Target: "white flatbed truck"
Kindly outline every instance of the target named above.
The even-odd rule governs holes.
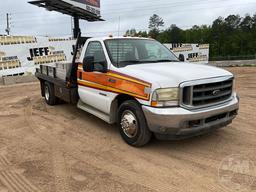
[[[102,38],[79,38],[77,44],[73,62],[69,64],[57,64],[53,66],[48,66],[42,65],[37,69],[36,76],[40,81],[41,85],[41,92],[48,105],[55,105],[59,99],[75,105],[79,108],[94,115],[110,124],[117,124],[119,128],[122,138],[130,145],[137,147],[143,146],[149,142],[153,134],[159,139],[181,139],[198,135],[204,134],[229,125],[238,113],[239,105],[239,99],[234,89],[234,76],[229,72],[219,68],[208,66],[191,64],[179,61],[173,53],[160,43],[152,39],[133,37],[106,37]],[[80,57],[76,62],[77,52],[77,48],[82,44],[84,45]],[[64,66],[61,70],[59,66]]]

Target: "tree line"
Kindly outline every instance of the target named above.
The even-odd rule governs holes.
[[[195,25],[191,28],[187,29],[183,29],[179,28],[176,24],[173,24],[167,28],[163,30],[162,29],[164,26],[164,20],[159,16],[155,14],[149,18],[149,31],[136,31],[136,29],[131,29],[127,31],[127,35],[133,35],[145,37],[151,37],[163,43],[195,43],[210,44],[210,57],[212,60],[233,59],[256,59],[256,12],[253,16],[246,14],[243,18],[239,15],[230,15],[225,18],[219,17],[210,25],[200,25],[202,26]]]

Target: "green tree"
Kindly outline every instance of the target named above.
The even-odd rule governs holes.
[[[253,23],[253,27],[255,30],[256,26],[256,14],[254,14],[253,18],[252,16]]]
[[[157,36],[160,32],[160,27],[163,27],[164,26],[164,22],[163,19],[156,14],[154,14],[154,15],[150,17],[149,22],[149,36],[151,36],[153,38],[157,38]]]
[[[225,24],[227,28],[228,32],[232,31],[239,28],[241,20],[241,17],[238,15],[232,15],[228,16],[225,20]]]
[[[243,17],[236,15],[230,15],[225,18],[220,17],[213,21],[212,25],[209,26],[205,25],[199,26],[195,25],[189,29],[182,29],[174,24],[164,30],[159,30],[164,24],[163,19],[157,15],[153,15],[150,19],[149,26],[149,34],[145,31],[141,31],[136,33],[137,36],[147,37],[148,35],[154,38],[163,43],[203,43],[210,44],[210,58],[215,59],[229,59],[233,56],[244,58],[255,58],[256,50],[256,13],[251,17],[248,13]],[[133,29],[128,32],[130,33],[134,33]]]
[[[135,35],[143,37],[148,37],[148,35],[147,31],[140,31]]]
[[[241,29],[244,31],[249,32],[253,27],[254,22],[252,17],[251,16],[247,14],[243,19],[240,24]]]
[[[137,32],[136,33],[136,29],[131,29],[126,31],[126,35],[131,36],[136,36]]]

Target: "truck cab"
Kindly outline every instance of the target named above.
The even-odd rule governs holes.
[[[181,139],[203,134],[226,126],[231,123],[237,114],[239,106],[239,100],[234,88],[234,76],[228,71],[218,68],[210,66],[192,64],[179,61],[177,57],[167,48],[160,43],[150,38],[128,37],[105,37],[103,38],[93,38],[87,39],[83,47],[80,57],[77,62],[73,62],[67,72],[66,80],[61,80],[56,77],[58,67],[49,67],[41,66],[36,75],[40,81],[42,94],[45,98],[47,103],[52,105],[56,103],[57,98],[76,104],[78,108],[88,112],[111,124],[117,124],[122,138],[130,145],[138,147],[145,145],[149,142],[153,134],[160,139]],[[49,71],[53,71],[51,77],[49,77]]]

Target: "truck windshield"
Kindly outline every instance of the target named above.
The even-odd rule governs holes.
[[[149,63],[172,62],[178,62],[177,58],[170,50],[160,43],[154,40],[146,39],[111,39],[105,41],[105,44],[112,63],[116,66],[119,67],[124,67],[128,65],[142,64]]]

